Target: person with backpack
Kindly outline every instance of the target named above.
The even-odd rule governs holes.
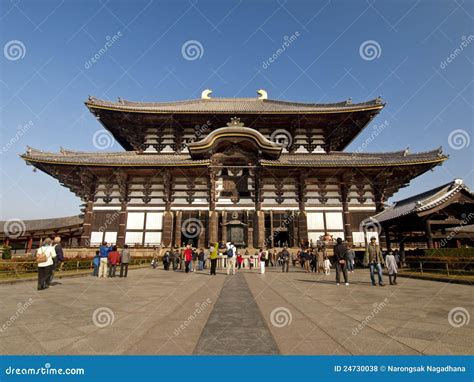
[[[232,268],[232,274],[236,274],[236,247],[231,243],[233,242],[229,242],[226,244],[227,266],[227,275],[229,275]]]
[[[41,247],[37,250],[36,255],[36,261],[38,264],[38,285],[37,289],[41,290],[49,288],[49,282],[51,275],[52,268],[54,265],[53,259],[56,255],[54,249],[51,245],[53,241],[49,238],[45,238],[43,242]]]
[[[259,250],[258,258],[260,266],[260,273],[263,274],[265,273],[265,267],[266,257],[265,252],[261,247]]]
[[[200,270],[200,271],[204,270],[204,259],[205,255],[204,250],[203,248],[200,248],[200,250],[198,254],[198,262],[199,260],[198,266],[198,270]]]
[[[337,243],[334,248],[334,252],[336,263],[335,261],[336,269],[336,281],[337,285],[340,285],[340,273],[343,272],[344,281],[346,286],[350,284],[348,283],[347,262],[347,253],[348,251],[341,238],[337,238]]]

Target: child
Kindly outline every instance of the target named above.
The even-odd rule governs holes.
[[[100,251],[98,250],[97,249],[95,257],[93,259],[93,264],[94,268],[93,272],[93,276],[98,277],[99,273],[100,257]]]
[[[330,275],[330,271],[331,265],[330,260],[326,257],[324,260],[324,271],[325,275]]]
[[[389,251],[386,256],[385,259],[385,263],[388,270],[389,275],[389,279],[390,285],[397,285],[397,281],[396,283],[398,268],[397,263],[394,255],[392,251]]]
[[[252,256],[250,256],[249,261],[250,270],[252,270],[254,265],[254,257]]]

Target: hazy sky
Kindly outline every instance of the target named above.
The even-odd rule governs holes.
[[[139,101],[160,101],[198,98],[203,89],[212,88],[214,97],[256,97],[256,89],[267,89],[270,98],[306,102],[335,102],[351,98],[355,103],[382,95],[388,105],[373,122],[373,126],[387,121],[388,126],[365,150],[372,152],[402,150],[409,146],[412,152],[431,150],[440,146],[451,158],[441,166],[416,179],[394,196],[396,200],[447,182],[458,177],[473,185],[472,156],[474,31],[472,20],[474,15],[473,1],[238,1],[62,1],[16,1],[1,1],[1,124],[1,219],[18,218],[42,218],[77,214],[81,201],[54,179],[40,172],[35,173],[17,155],[26,151],[26,145],[49,151],[58,151],[61,146],[73,150],[100,151],[93,145],[93,135],[103,128],[83,104],[89,95],[114,100],[118,97]],[[370,125],[347,149],[355,151],[371,133]],[[292,40],[281,55],[275,53],[287,40]],[[122,151],[121,146],[115,143],[107,151]],[[275,54],[273,64],[267,61]]]

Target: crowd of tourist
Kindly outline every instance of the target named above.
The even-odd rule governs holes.
[[[294,267],[300,266],[303,271],[323,274],[327,276],[331,274],[331,267],[335,269],[336,284],[341,285],[341,274],[345,285],[349,285],[349,274],[354,272],[357,256],[352,246],[338,238],[333,249],[333,257],[328,256],[327,245],[321,244],[303,243],[298,250],[290,251],[287,247],[270,249],[265,247],[260,248],[252,254],[246,249],[240,249],[232,242],[211,243],[208,248],[194,248],[190,243],[182,248],[166,249],[164,253],[155,251],[151,265],[156,270],[161,259],[164,270],[182,271],[186,273],[197,271],[205,271],[209,268],[209,273],[215,276],[219,258],[228,275],[233,274],[242,269],[257,270],[263,275],[268,267],[281,267],[281,272],[289,272],[290,264]],[[369,268],[370,279],[373,286],[384,286],[383,279],[383,267],[387,268],[390,285],[397,285],[397,275],[400,262],[400,257],[397,252],[387,251],[385,257],[373,236],[366,247],[365,254],[361,262],[364,266]],[[97,251],[93,261],[93,275],[100,279],[116,277],[118,265],[120,269],[118,277],[127,277],[131,256],[130,250],[126,244],[119,252],[117,246],[104,242]],[[60,236],[53,239],[46,238],[36,253],[36,260],[38,264],[38,290],[46,289],[50,286],[53,279],[55,270],[61,270],[64,259]]]
[[[167,249],[162,258],[164,270],[183,271],[187,273],[207,270],[210,263],[210,275],[216,275],[217,262],[220,258],[228,275],[234,274],[241,269],[258,270],[260,274],[265,274],[266,268],[281,267],[281,272],[289,272],[290,264],[294,267],[300,266],[303,271],[308,273],[312,272],[326,275],[330,275],[332,267],[335,271],[337,285],[341,284],[341,274],[345,285],[349,285],[349,274],[354,272],[356,263],[356,254],[352,246],[338,238],[334,247],[334,255],[330,259],[326,246],[322,245],[303,244],[297,251],[290,251],[287,247],[270,249],[266,248],[259,248],[255,253],[250,254],[248,249],[239,249],[231,242],[212,243],[208,248],[196,248],[189,244],[182,248]],[[388,270],[390,284],[395,286],[400,260],[399,254],[388,251],[384,257],[375,237],[372,237],[366,248],[365,255],[361,263],[369,268],[371,284],[376,286],[375,274],[377,274],[378,285],[383,286],[383,267]],[[159,258],[154,258],[151,265],[156,268]]]

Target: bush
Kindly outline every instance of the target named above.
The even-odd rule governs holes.
[[[7,260],[11,259],[11,246],[5,245],[3,245],[1,249],[2,251],[2,258],[3,260]]]

